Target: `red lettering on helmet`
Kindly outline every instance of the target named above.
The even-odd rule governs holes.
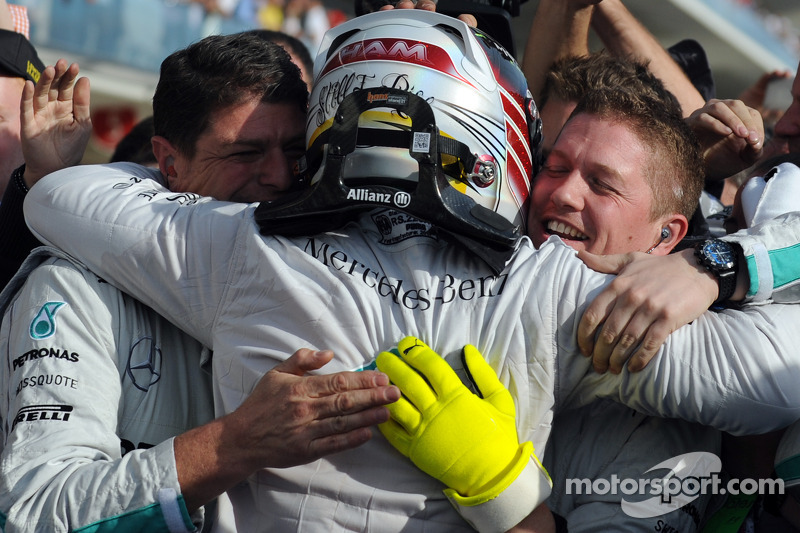
[[[403,39],[385,38],[381,39],[370,39],[350,44],[343,47],[334,55],[330,59],[316,79],[320,79],[334,69],[353,63],[369,60],[384,60],[422,66],[433,69],[454,77],[466,83],[470,82],[459,74],[446,50],[432,44]]]

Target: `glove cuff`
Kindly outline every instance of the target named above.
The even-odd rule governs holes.
[[[453,489],[448,488],[444,492],[450,502],[463,518],[480,533],[499,533],[507,531],[527,517],[536,507],[549,497],[553,485],[550,477],[534,453],[532,442],[526,442],[520,446],[512,467],[496,484],[480,494],[468,497],[463,496]]]

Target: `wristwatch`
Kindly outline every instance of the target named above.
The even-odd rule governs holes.
[[[738,256],[737,251],[733,245],[719,239],[709,239],[698,243],[695,247],[695,255],[699,264],[717,277],[719,285],[719,295],[713,304],[719,304],[728,301],[735,291],[738,271]]]

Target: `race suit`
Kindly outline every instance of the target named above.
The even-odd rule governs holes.
[[[143,304],[126,295],[76,263],[62,257],[50,257],[57,251],[38,247],[0,297],[0,305],[5,311],[0,332],[3,360],[0,366],[0,414],[3,446],[0,461],[0,515],[6,532],[193,532],[203,525],[203,509],[189,515],[181,495],[173,450],[173,437],[213,418],[210,375],[199,367],[206,349]]]
[[[736,243],[742,248],[748,269],[750,284],[744,303],[750,304],[777,303],[800,303],[800,221],[800,212],[782,214],[771,221],[756,225],[750,230],[745,230],[723,237],[724,240]]]
[[[588,359],[578,355],[576,328],[586,304],[612,277],[591,271],[556,237],[535,251],[528,238],[521,239],[513,256],[499,276],[468,252],[437,238],[433,227],[389,207],[367,213],[340,230],[308,237],[261,236],[252,215],[257,206],[220,202],[190,194],[170,192],[144,180],[139,166],[121,164],[69,169],[44,179],[27,195],[25,211],[34,234],[80,258],[92,270],[148,304],[213,350],[215,405],[219,414],[231,412],[248,396],[264,373],[301,347],[332,349],[336,355],[324,372],[370,368],[378,352],[391,348],[400,338],[413,334],[436,348],[457,371],[464,371],[458,355],[466,341],[478,347],[515,399],[520,441],[530,440],[542,454],[555,410],[582,406],[599,397],[611,398],[646,414],[682,418],[735,433],[766,432],[800,419],[800,361],[795,361],[792,329],[800,318],[800,307],[788,305],[752,306],[745,310],[709,313],[671,335],[653,362],[642,373],[594,374]],[[467,527],[442,494],[440,483],[418,470],[378,435],[364,446],[294,468],[260,470],[229,493],[239,531],[460,531]]]
[[[713,496],[709,490],[677,508],[662,509],[664,514],[651,513],[655,516],[630,516],[621,502],[641,500],[643,496],[626,494],[621,491],[588,491],[580,488],[576,483],[582,480],[647,480],[663,477],[664,470],[650,471],[654,466],[686,454],[701,452],[720,455],[720,433],[715,429],[683,420],[648,416],[609,400],[597,400],[587,406],[557,412],[543,463],[553,479],[553,490],[547,503],[550,510],[566,519],[570,533],[596,532],[599,524],[611,531],[641,532],[668,531],[685,533],[700,530]]]

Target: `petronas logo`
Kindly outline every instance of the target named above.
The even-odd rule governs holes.
[[[66,303],[62,302],[49,302],[44,304],[31,323],[29,332],[32,339],[37,340],[48,338],[54,334],[56,329],[55,316],[56,312]]]

